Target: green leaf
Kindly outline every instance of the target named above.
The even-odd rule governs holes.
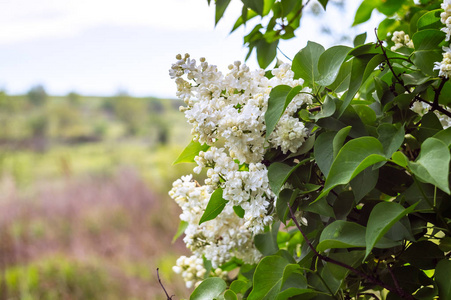
[[[407,167],[409,161],[407,157],[401,152],[397,151],[392,156],[392,161],[398,165],[405,168]]]
[[[303,87],[299,86],[292,88],[286,85],[279,85],[271,90],[268,102],[268,108],[265,114],[266,132],[266,137],[268,138],[275,128],[279,120],[286,108],[292,100],[299,92]]]
[[[402,6],[406,1],[406,0],[390,0],[388,1],[382,1],[381,3],[377,8],[380,12],[387,16],[391,16],[400,10]]]
[[[258,16],[258,14],[252,10],[249,10],[245,7],[243,7],[243,11],[242,16],[239,17],[235,23],[231,31],[231,33],[233,32],[242,25],[246,23],[249,20],[257,16]]]
[[[331,218],[335,218],[335,214],[333,209],[327,201],[326,198],[324,198],[317,201],[308,203],[308,205],[304,206],[305,204],[301,206],[302,210],[308,212],[312,212],[322,216],[330,217]]]
[[[355,104],[357,105],[352,105],[352,106],[364,124],[369,125],[373,125],[376,121],[376,114],[374,110],[372,109],[367,105],[359,104]]]
[[[283,273],[285,268],[289,263],[288,261],[280,256],[275,255],[264,257],[258,264],[254,274],[253,281],[253,289],[247,299],[250,300],[270,300],[275,299],[281,288],[282,282]]]
[[[356,47],[362,45],[365,43],[367,36],[367,32],[363,32],[365,33],[360,34],[355,37],[353,43],[355,48]]]
[[[384,150],[384,154],[386,158],[390,158],[393,154],[395,152],[400,148],[404,140],[405,132],[402,126],[398,129],[393,125],[388,123],[385,123],[380,125],[377,129],[378,136],[378,140],[380,141],[383,146]]]
[[[174,243],[185,231],[188,226],[188,222],[181,220],[178,227],[177,231],[172,240],[172,243]]]
[[[379,170],[372,170],[372,168],[367,168],[359,174],[353,179],[350,182],[351,187],[355,198],[355,202],[357,203],[366,195],[375,188],[379,177]]]
[[[435,281],[438,287],[439,293],[439,298],[442,299],[451,299],[451,261],[447,259],[443,259],[438,263],[436,268],[435,271]]]
[[[194,159],[201,151],[205,151],[204,152],[208,150],[210,146],[209,146],[205,144],[201,145],[199,142],[191,141],[189,145],[185,148],[179,156],[173,163],[173,165],[180,163],[184,163],[189,162],[187,163],[195,162]]]
[[[445,145],[447,145],[448,149],[451,145],[451,127],[448,128],[443,130],[442,130],[436,133],[433,137],[434,138],[438,139],[445,143]]]
[[[240,206],[233,206],[233,209],[235,213],[238,217],[243,218],[245,213],[244,209]]]
[[[300,295],[308,293],[314,293],[314,291],[307,288],[307,281],[303,274],[302,268],[297,264],[290,264],[285,267],[282,280],[282,286],[281,291],[277,296],[276,300],[285,300],[296,295]]]
[[[327,96],[325,101],[324,102],[321,107],[321,111],[312,117],[315,121],[318,121],[320,119],[328,117],[333,115],[335,111],[336,107],[335,102],[331,97]]]
[[[328,3],[329,0],[318,0],[318,2],[322,5],[325,10]]]
[[[440,121],[435,113],[430,111],[423,116],[421,120],[421,125],[418,129],[418,133],[414,136],[421,142],[424,142],[427,138],[431,137],[436,134],[440,131],[444,129],[443,128]]]
[[[383,62],[385,58],[381,53],[376,55],[367,55],[359,57],[355,57],[352,61],[352,68],[350,81],[350,85],[348,90],[343,97],[343,103],[339,110],[339,117],[343,114],[350,103],[362,85],[377,66]]]
[[[263,15],[264,16],[268,15],[272,8],[275,2],[275,0],[264,0],[264,4]]]
[[[322,252],[325,250],[333,248],[349,248],[362,247],[362,248],[366,246],[365,237],[366,228],[363,226],[356,223],[342,220],[337,220],[326,227],[322,232],[320,237],[320,241],[317,247],[316,246],[317,251]],[[378,248],[390,248],[395,246],[400,245],[400,243],[389,240],[385,238],[382,238],[377,245]]]
[[[320,134],[316,140],[314,146],[314,153],[315,161],[318,166],[323,174],[327,177],[334,159],[334,155],[333,142],[336,132],[325,132]]]
[[[227,300],[238,300],[238,298],[235,292],[231,290],[228,290],[224,292],[224,299]]]
[[[425,83],[430,80],[432,79],[430,78],[432,77],[424,75],[422,72],[416,71],[411,73],[405,74],[401,74],[401,77],[405,85],[421,85]],[[413,94],[401,94],[396,97],[398,97],[404,95],[412,97],[416,96]]]
[[[342,147],[349,133],[352,128],[352,126],[348,126],[339,130],[335,136],[333,140],[333,158],[335,159]]]
[[[428,12],[428,11],[423,9],[416,12],[415,12],[410,21],[410,34],[411,36],[418,31],[417,25],[418,21],[424,14]]]
[[[216,0],[215,2],[216,6],[215,15],[215,26],[223,16],[223,15],[229,4],[231,0]]]
[[[249,281],[239,280],[235,280],[231,283],[230,288],[230,290],[232,290],[237,294],[241,293],[243,295],[250,286],[250,282]]]
[[[271,189],[278,197],[280,190],[283,185],[294,171],[299,167],[310,160],[309,158],[300,162],[295,166],[293,167],[283,163],[276,162],[271,164],[268,168],[268,178]]]
[[[223,199],[223,191],[220,187],[218,189],[214,191],[201,218],[199,222],[199,225],[205,222],[213,219],[221,213],[225,206],[228,202],[227,200]]]
[[[351,251],[347,252],[329,253],[329,257],[333,259],[341,262],[349,266],[356,268],[360,265],[365,253],[362,251]],[[342,280],[346,278],[347,274],[349,274],[350,270],[332,263],[327,263],[328,268],[333,276],[337,279]]]
[[[277,195],[278,195],[282,186],[286,181],[291,173],[293,167],[290,166],[282,163],[276,162],[275,162],[268,167],[268,174],[269,184],[271,188],[272,191]]]
[[[244,4],[246,6],[258,13],[259,15],[263,16],[264,2],[263,0],[242,0],[242,1]]]
[[[418,203],[415,204],[405,209],[404,207],[397,203],[393,202],[381,202],[374,207],[370,215],[368,220],[366,233],[365,237],[366,241],[366,253],[365,260],[371,252],[371,251],[376,244],[393,225],[403,217],[408,214],[412,212]]]
[[[259,66],[263,69],[267,68],[269,65],[274,59],[276,57],[277,51],[278,40],[271,43],[267,43],[265,39],[260,39],[257,43],[256,45],[257,49],[257,59]]]
[[[364,0],[358,8],[355,17],[354,21],[352,25],[353,26],[363,23],[369,20],[371,16],[373,10],[380,5],[382,1],[380,0]]]
[[[439,44],[445,39],[446,35],[443,31],[438,30],[434,29],[425,29],[427,30],[422,30],[415,33],[412,38],[414,45],[416,50],[430,50],[437,49]]]
[[[357,57],[369,55],[369,54],[374,55],[380,54],[381,52],[380,50],[376,48],[376,44],[374,43],[368,43],[356,47],[353,49],[348,53],[349,55]]]
[[[413,52],[411,58],[416,67],[417,67],[423,72],[428,75],[432,76],[436,76],[438,73],[438,71],[433,70],[435,61],[436,62],[438,62],[442,60],[442,52],[439,50],[420,50]]]
[[[276,222],[269,228],[271,229],[267,232],[255,235],[254,240],[255,247],[265,256],[268,256],[274,254],[279,250],[277,242],[277,239],[278,229],[280,225],[280,222]]]
[[[417,30],[420,31],[426,29],[439,29],[443,27],[443,24],[441,23],[441,19],[440,15],[443,10],[439,9],[437,9],[424,14],[418,19],[417,24]]]
[[[314,42],[309,41],[306,47],[299,51],[294,58],[292,64],[292,69],[294,73],[294,78],[300,78],[304,79],[304,84],[307,85],[313,84],[315,81],[319,79],[320,73],[319,75],[318,64],[319,58],[325,50],[323,46]]]
[[[202,281],[200,285],[194,290],[190,297],[190,300],[211,300],[216,298],[227,289],[227,285],[223,279],[216,277],[211,277]]]
[[[327,87],[330,89],[334,92],[337,93],[345,91],[349,86],[351,74],[352,65],[352,61],[347,61],[342,64],[335,81],[330,85]]]
[[[445,237],[440,240],[440,242],[439,249],[443,251],[443,252],[447,252],[451,251],[451,237]]]
[[[386,18],[386,19],[382,21],[379,25],[377,29],[377,35],[380,40],[384,40],[387,38],[387,34],[392,32],[396,30],[396,29],[399,25],[400,22],[398,20],[391,18]]]
[[[387,160],[384,155],[382,144],[374,137],[365,136],[351,140],[343,146],[334,161],[327,176],[324,188],[322,192],[318,197],[317,200],[328,194],[329,191],[338,185],[346,184],[358,174],[368,167],[379,162]]]
[[[448,194],[450,194],[449,183],[448,179],[449,175],[450,152],[446,144],[441,140],[432,137],[425,140],[421,146],[420,154],[415,162],[409,162],[409,167],[416,177],[422,181],[433,184]]]
[[[321,85],[326,86],[332,84],[335,80],[339,72],[339,70],[346,58],[348,53],[352,48],[345,46],[335,46],[330,48],[323,52],[319,58],[318,63],[318,70],[320,75],[320,79],[316,82]]]
[[[298,189],[293,190],[289,189],[285,189],[280,192],[279,196],[276,201],[276,212],[279,219],[281,221],[284,223],[286,222],[288,216],[289,210],[288,203],[291,207],[293,205],[294,201],[299,193]]]
[[[350,270],[336,265],[332,263],[328,262],[324,266],[320,271],[321,276],[326,284],[333,294],[336,294],[342,285],[343,281],[346,277]],[[345,264],[353,267],[357,267],[359,266],[364,255],[364,251],[353,251],[349,252],[335,253],[331,253],[327,256],[337,261],[339,261]]]
[[[298,288],[303,289],[307,288],[307,281],[305,277],[303,275],[303,271],[301,267],[297,264],[290,264],[285,267],[282,279],[282,284],[284,288],[290,287],[294,287]]]
[[[444,253],[439,249],[438,245],[432,242],[433,241],[424,240],[418,242],[412,243],[402,254],[400,258],[411,265],[416,267],[422,270],[428,270],[435,269],[437,264],[440,260],[444,258]]]

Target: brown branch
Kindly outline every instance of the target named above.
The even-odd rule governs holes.
[[[321,106],[318,106],[310,108],[307,110],[310,112],[321,111]]]
[[[395,287],[398,292],[399,295],[402,295],[404,292],[400,286],[398,281],[393,272],[391,268],[391,265],[389,264],[387,264],[387,268],[391,276],[394,283]]]
[[[394,71],[394,70],[391,64],[384,47],[383,44],[383,43],[379,38],[377,34],[377,28],[374,29],[377,41],[376,46],[376,47],[380,46],[381,49],[386,61],[389,68],[396,80],[408,93],[411,93],[411,91],[406,87],[402,81],[397,75]]]
[[[354,268],[353,267],[339,261],[333,259],[327,256],[324,256],[317,251],[305,234],[302,229],[295,217],[291,207],[288,202],[288,207],[290,212],[291,218],[302,235],[308,246],[318,258],[322,260],[342,267],[349,270],[355,274],[366,279],[368,281],[379,286],[399,295],[400,296],[405,299],[414,300],[413,296],[410,295],[400,288],[400,290],[386,284],[377,278],[373,276],[368,275],[361,271]]]
[[[170,296],[169,295],[166,290],[164,286],[161,281],[159,274],[159,268],[157,268],[156,271],[157,273],[157,277],[160,285],[164,291],[165,294],[167,298],[167,300],[172,300],[172,297],[174,297],[174,295]]]
[[[443,87],[445,83],[448,79],[443,78],[439,88],[436,91],[435,97],[433,103],[424,99],[416,94],[413,101],[420,101],[426,103],[432,107],[431,111],[437,110],[443,114],[451,118],[451,112],[450,112],[443,108],[438,104],[438,98]],[[410,94],[412,93],[409,88],[407,88],[403,82],[395,72],[391,64],[382,42],[378,37],[377,32],[377,28],[375,28],[375,33],[377,41],[376,45],[381,47],[382,53],[384,56],[387,64],[394,77],[399,84],[404,88],[406,92]]]

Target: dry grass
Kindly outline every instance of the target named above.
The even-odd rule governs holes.
[[[125,299],[165,299],[156,277],[156,268],[160,266],[162,279],[168,291],[178,296],[173,299],[179,299],[188,294],[181,279],[170,270],[177,257],[186,251],[182,241],[171,244],[172,237],[176,230],[178,219],[178,212],[173,203],[167,196],[158,196],[152,192],[139,173],[132,168],[121,168],[111,177],[87,176],[80,178],[66,178],[51,182],[36,182],[32,193],[27,194],[18,190],[11,179],[3,178],[0,188],[1,193],[0,200],[0,266],[3,271],[2,296],[7,299],[26,299],[22,292],[12,292],[5,280],[8,270],[38,263],[42,260],[53,259],[58,267],[58,260],[67,260],[81,266],[86,267],[87,272],[99,270],[109,278],[107,288],[115,292],[108,298]],[[66,299],[84,299],[79,294],[69,292],[58,295]]]

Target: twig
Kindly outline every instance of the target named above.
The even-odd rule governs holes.
[[[442,113],[449,117],[451,117],[451,112],[450,112],[438,105],[438,98],[443,87],[447,79],[443,79],[441,83],[439,88],[436,91],[435,97],[433,103],[424,99],[421,97],[415,94],[414,101],[420,101],[426,103],[432,107],[431,111],[437,110]],[[406,87],[403,82],[395,72],[391,64],[387,54],[383,46],[383,45],[382,41],[378,38],[377,33],[377,28],[375,28],[375,33],[377,41],[377,45],[381,47],[382,53],[384,56],[388,66],[394,77],[399,84],[404,88],[406,92],[410,94],[412,93],[409,88]]]
[[[173,297],[176,295],[169,296],[169,295],[166,290],[164,286],[161,281],[159,274],[159,268],[156,269],[157,275],[157,277],[160,285],[164,291],[167,298],[167,300],[172,300],[172,296]]]
[[[448,79],[449,78],[442,78],[442,80],[439,86],[435,91],[434,101],[432,106],[431,106],[433,110],[434,110],[440,107],[439,104],[439,97],[442,90],[445,84]]]
[[[310,112],[321,111],[321,106],[318,106],[310,108],[307,110]]]
[[[377,32],[377,28],[374,29],[377,41],[377,45],[380,46],[388,66],[393,75],[398,83],[409,93],[411,93],[411,91],[406,87],[402,81],[397,75],[394,71],[386,52],[383,46],[383,45],[382,41],[378,38]]]
[[[400,286],[398,281],[395,276],[391,268],[391,264],[389,264],[391,263],[387,264],[387,268],[391,276],[394,283],[395,287],[398,291],[398,295],[399,293],[400,295],[404,292]]]
[[[386,284],[380,280],[372,276],[366,274],[361,271],[354,268],[353,267],[339,261],[333,259],[327,256],[324,256],[318,252],[304,233],[301,227],[295,217],[291,207],[288,202],[288,207],[290,212],[291,218],[302,235],[304,239],[309,247],[317,257],[324,261],[337,265],[349,270],[359,276],[364,278],[368,281],[379,286],[399,295],[400,296],[405,299],[414,300],[413,296],[410,295],[400,288],[399,290],[390,286]]]

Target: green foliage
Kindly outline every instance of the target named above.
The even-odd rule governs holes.
[[[238,263],[237,275],[228,281],[229,290],[220,297],[233,299],[451,299],[451,263],[450,162],[451,129],[443,129],[451,117],[449,94],[451,86],[446,76],[439,76],[436,65],[442,61],[443,46],[449,46],[440,17],[440,0],[425,0],[416,5],[410,0],[363,1],[356,12],[354,24],[366,23],[375,9],[387,17],[378,27],[376,43],[364,43],[372,33],[365,33],[355,38],[354,47],[338,46],[327,49],[311,41],[293,57],[292,67],[295,77],[305,80],[302,88],[310,87],[314,104],[300,109],[296,115],[310,131],[310,137],[296,153],[284,153],[278,150],[267,153],[264,163],[268,166],[269,185],[276,196],[267,213],[275,217],[273,225],[254,237],[255,246],[263,256],[258,263],[250,266]],[[268,57],[259,58],[260,66],[267,67],[275,55],[268,47],[282,38],[291,38],[288,28],[297,29],[303,6],[301,1],[243,1],[243,11],[234,28],[244,25],[248,19],[258,16],[272,19],[267,25],[259,24],[244,38],[251,52],[254,47]],[[278,86],[271,91],[265,117],[267,137],[272,133],[289,103],[301,91],[301,87]],[[401,30],[410,36],[414,43],[393,49],[394,42],[386,35]],[[212,217],[222,210],[219,202],[206,211]],[[325,9],[329,1],[319,1]],[[276,24],[285,24],[285,28],[279,30]],[[218,295],[227,289],[220,287]]]

